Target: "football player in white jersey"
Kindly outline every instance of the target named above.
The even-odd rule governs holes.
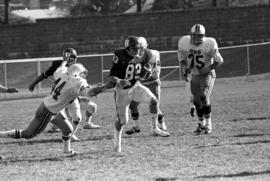
[[[205,37],[205,29],[203,25],[199,24],[194,24],[191,29],[190,35],[185,36],[181,37],[178,43],[178,59],[183,70],[186,76],[189,72],[191,75],[191,92],[193,95],[193,101],[196,108],[197,117],[199,121],[197,129],[195,131],[196,134],[200,134],[203,133],[208,134],[212,132],[211,112],[210,95],[213,88],[216,75],[215,71],[216,67],[223,63],[223,59],[218,49],[218,45],[215,39],[210,37]]]
[[[167,128],[164,120],[164,116],[159,107],[160,101],[161,86],[160,75],[161,66],[160,57],[160,53],[156,50],[148,49],[148,44],[145,38],[143,37],[138,37],[139,42],[140,42],[143,49],[142,56],[146,57],[147,58],[152,69],[152,73],[149,78],[148,78],[144,80],[140,79],[140,82],[145,86],[150,89],[153,94],[157,97],[159,103],[158,106],[158,119],[159,127],[163,130],[167,130]],[[139,119],[139,112],[138,107],[140,103],[132,100],[129,107],[131,112],[131,116],[135,123],[135,126],[125,132],[125,133],[129,135],[140,132]]]
[[[68,67],[72,64],[77,62],[77,53],[75,49],[73,48],[68,48],[63,51],[62,56],[63,56],[63,60],[61,60],[53,61],[50,67],[46,70],[33,81],[29,86],[29,90],[32,92],[37,84],[43,80],[49,78],[47,77],[53,76],[55,72],[62,63],[63,61],[67,62],[66,66]],[[84,116],[87,123],[87,124],[82,127],[85,129],[95,129],[100,127],[100,126],[93,123],[92,120],[92,115],[97,111],[97,107],[96,103],[95,103],[89,99],[84,97],[79,97],[75,102],[73,105],[73,109],[80,109]],[[54,124],[49,131],[50,132],[56,132],[58,129]],[[75,136],[77,135],[73,134],[72,139],[76,141],[76,140],[80,140]],[[59,116],[54,119],[60,118],[58,119],[62,118]],[[75,117],[77,117],[76,114]],[[65,112],[68,113],[70,112]]]
[[[51,120],[51,119],[62,111],[79,96],[95,96],[102,91],[99,87],[91,88],[87,82],[85,78],[87,74],[87,71],[83,65],[77,63],[70,66],[66,70],[61,67],[57,69],[55,73],[58,78],[55,83],[50,94],[45,97],[40,105],[36,111],[35,115],[26,129],[22,130],[18,129],[14,129],[9,131],[4,131],[0,132],[0,138],[8,138],[19,139],[21,138],[30,139],[34,137],[45,129],[47,125]],[[59,127],[62,132],[62,137],[64,145],[64,149],[63,150],[64,154],[75,154],[76,152],[71,149],[70,141],[73,131],[73,127],[71,123],[66,119],[56,119],[54,123]]]

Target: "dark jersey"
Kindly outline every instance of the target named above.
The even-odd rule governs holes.
[[[57,69],[61,65],[63,61],[61,60],[56,60],[58,61],[53,61],[51,65],[47,70],[43,72],[43,76],[46,78],[49,78],[47,77],[52,76]]]
[[[115,76],[121,79],[125,79],[130,81],[132,86],[135,84],[140,77],[141,72],[142,68],[144,65],[146,60],[145,58],[141,58],[139,61],[135,61],[134,58],[127,53],[126,49],[120,49],[116,51],[115,50],[112,65],[112,67],[110,71],[110,76]]]

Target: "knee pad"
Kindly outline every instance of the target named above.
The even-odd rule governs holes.
[[[151,99],[151,102],[149,107],[150,109],[150,113],[155,114],[158,112],[158,103],[156,99]]]

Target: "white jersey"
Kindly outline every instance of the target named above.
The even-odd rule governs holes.
[[[218,50],[218,46],[216,40],[213,38],[209,37],[205,37],[203,38],[203,42],[198,46],[193,45],[191,42],[191,36],[187,35],[188,36],[184,36],[179,40],[178,45],[178,60],[180,61],[184,60],[187,62],[187,66],[191,69],[191,74],[196,75],[200,75],[199,70],[205,68],[209,67],[209,65],[213,64],[214,61],[219,63],[223,63],[223,59]]]
[[[44,98],[44,103],[47,108],[53,113],[57,113],[68,106],[71,103],[79,96],[87,96],[90,87],[86,80],[82,78],[78,77],[70,76],[67,73],[67,69],[66,67],[62,67],[58,69],[57,69],[55,73],[54,72],[54,77],[56,80],[54,85],[50,94]]]
[[[142,81],[143,85],[148,85],[153,83],[157,81],[159,81],[160,77],[161,66],[160,59],[160,55],[159,51],[150,49],[146,49],[145,51],[145,55],[147,60],[145,61],[147,62],[151,65],[152,69],[152,73],[150,77],[150,78],[147,79]]]
[[[150,50],[152,56],[150,57],[149,62],[153,69],[152,70],[152,77],[157,78],[155,79],[159,79],[160,75],[161,64],[160,61],[160,55],[159,51],[155,50]]]

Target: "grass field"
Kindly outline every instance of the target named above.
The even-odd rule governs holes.
[[[270,73],[247,78],[217,79],[212,95],[213,125],[213,133],[209,135],[194,136],[193,132],[197,124],[196,120],[188,115],[189,109],[185,95],[185,90],[183,86],[170,87],[162,89],[162,100],[161,107],[165,115],[167,125],[171,136],[167,138],[155,137],[150,134],[150,118],[145,105],[141,105],[141,121],[142,129],[141,133],[131,136],[123,135],[122,153],[114,153],[112,148],[113,128],[115,117],[115,111],[112,92],[103,93],[95,100],[98,105],[98,111],[93,120],[102,126],[100,130],[84,130],[80,128],[77,134],[82,140],[71,145],[81,154],[73,157],[63,157],[62,152],[61,134],[44,132],[32,140],[0,139],[0,180],[6,181],[11,180],[60,180],[64,181],[87,180],[149,180],[155,181],[180,180],[270,180]],[[36,109],[42,99],[27,99],[19,100],[0,101],[0,126],[0,130],[19,128],[24,128],[33,116]],[[131,119],[125,130],[133,125]]]

